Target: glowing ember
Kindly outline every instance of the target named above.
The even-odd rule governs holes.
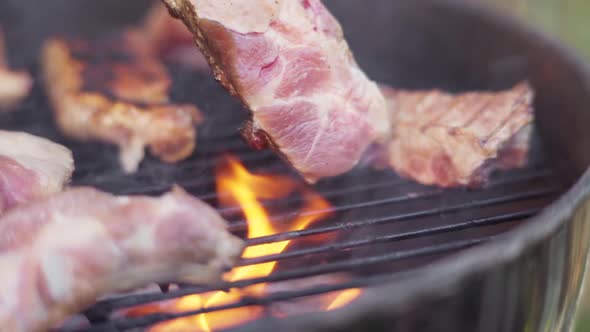
[[[234,158],[229,158],[218,168],[216,187],[221,207],[240,206],[247,221],[249,239],[267,236],[287,231],[295,231],[304,229],[312,223],[325,217],[330,214],[330,205],[325,199],[290,177],[270,175],[258,175],[252,174]],[[252,306],[214,312],[178,319],[160,324],[152,328],[150,332],[211,331],[232,327],[259,318],[263,313],[263,308]],[[232,289],[228,292],[215,292],[188,296],[168,304],[159,306],[160,311],[177,312],[192,311],[207,308],[213,308],[238,302],[244,296],[264,296],[268,284],[258,284],[242,289]],[[280,230],[271,222],[269,214],[261,203],[261,199],[277,199],[286,197],[296,191],[302,195],[304,204],[296,217],[288,222],[288,227],[282,226]],[[230,282],[267,276],[273,272],[276,262],[269,262],[235,268],[224,276],[225,280]],[[248,247],[243,254],[242,258],[253,258],[278,254],[286,249],[290,240]],[[358,297],[361,291],[356,288],[331,295],[329,304],[317,310],[331,310],[344,306]],[[154,306],[141,307],[134,310],[135,314],[154,312]]]
[[[349,304],[357,298],[359,297],[362,291],[359,289],[351,289],[341,292],[332,302],[331,304],[326,307],[326,310],[334,310],[340,308]]]

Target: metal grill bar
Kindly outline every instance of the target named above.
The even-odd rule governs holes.
[[[559,189],[555,186],[551,186],[543,189],[534,190],[529,192],[520,193],[487,199],[480,202],[472,202],[449,207],[443,207],[411,213],[407,215],[415,215],[418,217],[423,217],[437,214],[445,212],[455,211],[472,208],[485,207],[485,206],[516,201],[523,199],[539,197],[553,193]],[[330,209],[322,210],[315,210],[297,215],[301,216],[316,215],[330,212],[334,213],[341,212],[363,208],[371,208],[384,205],[434,198],[444,194],[443,190],[435,189],[416,194],[402,195],[384,199],[338,206]],[[230,225],[230,231],[236,231],[247,227],[247,221],[241,220]],[[271,218],[271,221],[278,221],[293,218],[294,214],[289,214]],[[346,229],[349,225],[353,225],[356,223],[347,223],[345,224],[330,226],[337,229]],[[312,229],[301,231],[301,232],[312,231]],[[506,182],[496,184],[501,185],[506,184]],[[286,235],[291,233],[282,233]]]
[[[362,185],[352,186],[342,189],[321,191],[319,192],[322,197],[328,199],[335,198],[357,193],[384,188],[393,188],[401,185],[412,184],[412,182],[407,179],[397,178],[393,180]],[[508,184],[516,182],[536,180],[547,178],[552,175],[552,171],[548,169],[532,170],[527,169],[524,174],[520,174],[506,179],[496,180],[488,184],[487,188],[490,189],[504,184]],[[232,206],[219,209],[217,210],[223,213],[241,211],[241,206]],[[294,197],[296,198],[282,199],[280,204],[285,204],[302,202],[304,199],[301,197]],[[274,206],[275,201],[266,201],[260,203],[266,207]],[[218,193],[212,193],[208,195],[199,197],[208,199],[218,197]],[[285,215],[273,217],[276,219],[281,219],[289,214],[283,214]],[[322,213],[326,211],[311,211],[312,214]],[[410,198],[422,198],[410,195]],[[442,193],[442,190],[438,190],[437,193]]]
[[[154,194],[169,190],[173,183],[162,183],[164,184],[146,185],[136,188],[122,189],[118,191],[118,194],[123,195],[135,195]],[[215,183],[215,179],[212,177],[196,177],[189,179],[179,179],[175,182],[181,186],[187,188],[194,188],[211,186]],[[212,160],[206,164],[201,164],[198,162],[192,163],[182,167],[184,171],[188,173],[189,168],[210,167],[214,166],[214,161]],[[270,154],[266,154],[264,158],[244,158],[240,157],[240,160],[245,161],[252,161],[261,162],[265,160],[272,160],[273,156]],[[218,195],[211,193],[200,195],[199,198],[204,199],[211,199],[216,197]],[[270,167],[266,170],[272,170],[273,168],[277,170],[284,169],[285,165],[279,165],[272,168]],[[92,179],[89,183],[95,183],[96,179]]]
[[[226,142],[222,142],[216,141],[216,144],[208,144],[199,148],[198,153],[201,155],[210,155],[219,156],[220,151],[230,151],[235,154],[241,154],[239,155],[250,154],[254,154],[257,152],[252,152],[251,148],[248,147],[244,142],[240,141],[233,139],[235,140],[229,140]]]
[[[353,282],[345,283],[339,286],[324,286],[302,291],[282,292],[261,298],[244,298],[240,301],[229,305],[218,306],[180,313],[159,313],[131,319],[115,319],[103,324],[97,325],[84,331],[88,332],[108,328],[127,329],[152,325],[162,321],[216,311],[232,309],[249,305],[266,305],[273,302],[282,301],[312,295],[317,295],[333,291],[370,285],[371,278],[358,278]],[[311,268],[313,275],[337,272],[341,270],[350,270],[351,268],[384,263],[414,257],[436,255],[451,251],[463,249],[492,239],[493,237],[473,239],[425,247],[419,249],[393,253],[370,258],[354,259],[344,262],[323,265]],[[131,299],[125,298],[106,301],[101,303],[101,307],[110,311],[144,304],[158,300],[172,299],[187,295],[217,290],[212,288],[196,288],[184,289],[163,294],[151,295],[138,295]],[[301,273],[287,272],[283,273],[276,273],[270,282],[306,277],[311,275],[300,275]],[[257,278],[227,284],[223,289],[247,287],[262,282]],[[395,274],[388,277],[395,278]]]
[[[343,250],[372,245],[434,235],[458,231],[470,228],[493,225],[501,223],[517,221],[533,216],[541,210],[538,209],[532,209],[523,211],[490,217],[471,220],[464,222],[414,231],[389,235],[372,237],[366,239],[353,241],[336,243],[298,250],[256,258],[242,259],[236,266],[245,266],[294,258]]]
[[[319,192],[322,197],[326,199],[335,198],[357,193],[383,188],[392,188],[392,187],[409,183],[409,181],[404,179],[396,179],[394,180],[371,184],[352,186],[342,190],[321,191]],[[238,212],[243,209],[239,206],[231,206],[222,208],[217,210],[222,213],[229,213]],[[283,199],[279,202],[282,204],[286,204],[299,203],[305,200],[301,197]],[[276,201],[264,201],[260,204],[265,207],[269,207],[276,205]],[[205,196],[209,199],[218,197],[220,195],[216,193]],[[280,216],[276,216],[275,219],[281,218]],[[314,211],[311,213],[323,213]]]
[[[184,169],[210,167],[214,166],[218,159],[213,157],[200,156],[202,157],[195,160],[188,160],[178,165]],[[275,157],[270,151],[253,151],[255,152],[244,153],[240,154],[240,160],[244,162],[261,162]],[[87,164],[82,164],[76,169],[79,171],[85,171],[84,166],[86,165],[93,168],[94,163],[89,163]],[[218,151],[217,157],[221,156],[225,151],[230,152],[230,149],[223,149]],[[210,183],[214,179],[208,179],[208,182],[203,183]],[[141,175],[141,173],[139,173],[134,176]]]
[[[473,202],[413,212],[397,215],[354,222],[349,222],[321,227],[307,229],[299,231],[292,231],[279,234],[256,238],[246,240],[249,246],[269,243],[298,238],[306,236],[317,235],[325,233],[347,230],[369,226],[374,226],[389,223],[415,219],[420,218],[434,216],[441,214],[469,209],[486,207],[498,204],[506,203],[546,196],[555,192],[557,188],[548,188],[546,189],[534,190],[527,192],[514,194],[501,197],[496,197]]]

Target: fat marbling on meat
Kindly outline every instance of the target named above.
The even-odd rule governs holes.
[[[385,100],[377,85],[369,79],[357,64],[344,37],[340,24],[319,0],[163,0],[174,15],[180,17],[195,36],[199,47],[209,62],[217,79],[252,112],[252,119],[244,128],[243,133],[252,145],[259,148],[269,146],[276,150],[310,182],[326,177],[339,175],[352,169],[361,159],[367,148],[374,143],[387,140],[390,131]]]
[[[444,187],[465,186],[478,186],[485,183],[491,171],[495,169],[522,167],[527,160],[534,117],[532,105],[534,94],[528,83],[520,83],[511,89],[497,92],[475,92],[452,94],[436,90],[428,91],[414,91],[398,90],[387,87],[382,87],[389,104],[393,138],[386,146],[387,163],[400,174],[424,184]]]
[[[70,315],[79,312],[91,305],[102,295],[134,289],[155,282],[213,283],[219,281],[225,268],[231,267],[242,251],[243,242],[229,233],[221,216],[211,207],[178,188],[158,198],[125,196],[117,197],[89,188],[80,187],[70,189],[39,201],[13,209],[0,218],[0,283],[5,287],[0,297],[0,330],[16,332],[47,331]]]
[[[6,210],[23,203],[61,191],[65,184],[69,181],[74,169],[74,161],[71,151],[63,146],[43,138],[22,132],[0,131],[0,214]]]

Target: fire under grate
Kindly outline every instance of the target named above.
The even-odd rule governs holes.
[[[360,288],[392,281],[412,273],[418,268],[450,254],[491,240],[536,214],[562,192],[562,185],[547,163],[540,148],[536,145],[530,164],[525,168],[495,174],[487,188],[474,190],[464,189],[445,190],[418,185],[387,171],[357,170],[346,176],[320,182],[314,189],[332,205],[332,215],[304,229],[246,240],[249,246],[293,240],[288,249],[279,254],[241,260],[238,267],[274,261],[278,262],[275,271],[268,276],[212,286],[181,285],[175,290],[137,294],[102,300],[84,313],[92,323],[90,327],[78,331],[118,331],[135,330],[171,319],[248,306],[272,307],[276,303],[309,297],[352,288]],[[18,112],[0,115],[4,129],[24,130],[65,144],[74,151],[77,166],[73,185],[89,185],[118,194],[160,194],[176,183],[214,206],[218,206],[215,190],[215,167],[221,156],[232,154],[254,173],[293,174],[271,151],[252,151],[239,137],[237,130],[247,114],[206,74],[187,73],[181,68],[173,68],[175,85],[172,96],[175,101],[196,103],[206,115],[206,123],[200,128],[197,152],[188,160],[176,165],[168,165],[149,158],[145,160],[137,174],[125,175],[118,166],[117,151],[113,146],[72,142],[62,137],[52,124],[51,113],[41,87],[37,86]],[[198,293],[244,287],[264,283],[287,283],[316,277],[327,277],[320,283],[294,289],[287,288],[261,297],[243,297],[238,302],[179,313],[152,313],[137,317],[124,317],[112,315],[119,310]],[[301,203],[301,197],[290,197],[278,202],[265,202],[265,207],[280,206],[281,213],[271,217],[277,223],[290,216],[293,207]],[[243,236],[246,224],[238,207],[220,209],[230,222],[231,231]],[[328,278],[344,272],[347,278]],[[332,240],[321,241],[328,234]],[[326,211],[310,211],[307,213],[322,213]]]

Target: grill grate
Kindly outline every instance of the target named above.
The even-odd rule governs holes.
[[[306,229],[246,240],[249,246],[288,240],[293,240],[288,250],[282,253],[258,258],[244,259],[237,264],[243,266],[273,261],[278,261],[277,270],[268,277],[251,279],[209,287],[189,285],[164,293],[156,292],[103,300],[86,312],[93,325],[83,331],[121,331],[145,327],[166,320],[203,313],[254,305],[267,307],[275,303],[351,288],[365,287],[390,281],[415,273],[415,269],[447,255],[492,239],[537,213],[562,191],[560,183],[545,161],[539,148],[526,169],[497,173],[486,188],[478,190],[457,189],[445,190],[422,186],[396,176],[390,172],[359,170],[345,177],[321,181],[316,188],[333,206],[333,216]],[[176,183],[214,206],[218,203],[214,189],[214,167],[221,155],[230,153],[238,157],[251,171],[269,173],[292,174],[290,170],[269,151],[253,152],[235,134],[243,118],[235,114],[246,114],[211,78],[173,68],[176,85],[172,98],[180,102],[194,102],[207,114],[207,121],[200,131],[198,150],[190,159],[177,165],[166,165],[148,157],[137,174],[127,176],[119,170],[115,147],[98,144],[82,144],[64,139],[52,125],[51,114],[41,88],[36,86],[31,96],[17,113],[0,115],[4,128],[23,130],[66,144],[74,151],[77,165],[74,181],[75,185],[90,185],[118,194],[160,194]],[[319,276],[337,275],[345,272],[348,278],[292,290],[284,290],[259,298],[243,298],[237,303],[176,314],[160,313],[134,318],[113,318],[113,313],[121,309],[202,292],[245,287],[265,282],[272,283],[286,282]],[[236,206],[219,210],[230,219],[232,231],[242,235],[246,225]],[[300,197],[293,197],[277,202],[264,202],[266,206],[291,206],[302,202]],[[284,212],[271,218],[277,223],[293,215]],[[334,241],[318,242],[326,235],[334,236]]]

